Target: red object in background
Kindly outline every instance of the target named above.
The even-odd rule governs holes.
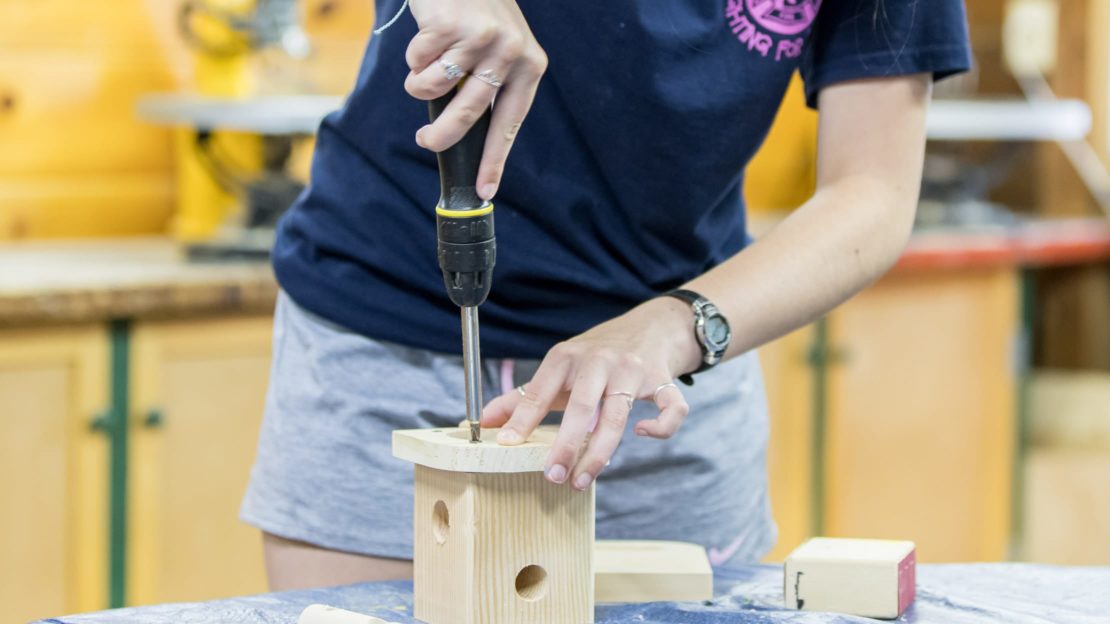
[[[1091,263],[1110,260],[1110,221],[1103,219],[1068,219],[1060,220],[1036,221],[1014,228],[997,232],[973,233],[940,230],[915,234],[895,267],[896,270],[971,268],[1004,264],[1038,266]]]

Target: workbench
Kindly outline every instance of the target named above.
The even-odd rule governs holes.
[[[37,241],[0,247],[0,447],[0,473],[35,477],[0,480],[0,499],[27,502],[0,511],[0,595],[5,598],[2,621],[25,621],[48,614],[253,594],[266,588],[258,530],[239,522],[237,513],[253,457],[270,363],[271,314],[278,287],[267,262],[194,263],[169,238],[83,241]],[[768,471],[780,541],[768,560],[779,560],[811,534],[846,535],[915,540],[922,561],[993,561],[1023,555],[1024,534],[1052,547],[1063,529],[1074,553],[1104,534],[1102,516],[1079,504],[1055,506],[1080,524],[1021,524],[1026,510],[1042,504],[1035,490],[1025,501],[1023,431],[1014,356],[1019,313],[1028,267],[1073,266],[1110,260],[1110,222],[1068,220],[991,230],[919,231],[891,274],[821,322],[760,349],[773,419]],[[1054,486],[1052,500],[1079,501],[1076,489]],[[1063,483],[1056,470],[1045,479],[1032,472],[1032,483]],[[1084,550],[1089,562],[1102,564],[1097,547]],[[1092,478],[1088,491],[1101,492],[1102,484]]]
[[[918,567],[917,600],[897,622],[957,624],[1066,622],[1072,624],[1106,622],[1110,607],[1110,568],[1080,568],[1019,564],[943,564]],[[306,605],[320,603],[364,613],[402,624],[419,622],[411,617],[412,598],[410,581],[393,581],[350,585],[341,587],[268,594],[207,602],[158,605],[40,620],[52,624],[160,624],[224,623],[293,624]],[[655,603],[597,606],[596,624],[640,623],[647,624],[731,624],[789,622],[845,624],[875,622],[871,619],[833,614],[801,613],[783,608],[782,567],[777,565],[746,565],[715,570],[715,600],[703,603]]]

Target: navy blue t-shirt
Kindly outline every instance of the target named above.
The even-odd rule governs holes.
[[[554,343],[578,334],[700,274],[740,251],[747,241],[742,193],[743,170],[766,136],[793,72],[800,69],[811,105],[822,87],[850,79],[932,72],[937,78],[966,69],[970,62],[964,7],[961,0],[519,0],[520,8],[549,59],[549,67],[511,153],[495,203],[498,254],[491,295],[480,311],[484,356],[541,358]],[[309,187],[280,225],[273,257],[279,283],[302,307],[368,336],[439,352],[460,352],[459,310],[447,299],[436,257],[435,207],[439,191],[435,155],[415,145],[414,132],[428,122],[427,105],[404,92],[406,48],[417,28],[408,14],[370,42],[356,87],[343,108],[321,124]],[[382,22],[397,12],[402,0],[378,0],[377,14]]]

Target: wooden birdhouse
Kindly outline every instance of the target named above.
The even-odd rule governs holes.
[[[393,432],[393,456],[415,463],[414,514],[414,617],[431,624],[585,624],[593,622],[594,590],[593,575],[594,491],[581,492],[545,481],[542,470],[556,432],[541,427],[524,445],[503,447],[495,442],[496,430],[484,430],[482,443],[470,443],[468,430],[445,428]]]

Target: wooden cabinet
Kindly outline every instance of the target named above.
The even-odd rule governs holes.
[[[238,511],[254,457],[270,364],[271,317],[247,317],[230,319],[137,323],[132,334],[133,424],[131,441],[128,603],[137,604],[200,600],[267,591],[259,531],[238,520]]]
[[[103,609],[124,601],[128,604],[207,599],[266,591],[259,531],[239,522],[237,513],[253,461],[270,366],[271,317],[255,316],[188,321],[92,323],[81,327],[0,330],[0,475],[0,602],[5,620],[22,621],[62,614]]]
[[[911,539],[917,543],[920,561],[979,561],[1004,559],[1008,547],[1016,415],[1016,346],[1019,300],[1015,270],[1003,267],[994,269],[916,272],[892,275],[829,317],[831,344],[843,354],[829,369],[829,402],[825,461],[826,497],[825,526],[829,535]]]
[[[51,614],[99,609],[107,606],[107,553],[108,451],[104,436],[94,431],[91,425],[107,404],[107,345],[105,329],[98,327],[39,330],[0,330],[0,483],[0,604],[6,621],[25,621]]]
[[[809,534],[915,540],[921,561],[976,561],[1005,559],[1009,545],[1016,432],[1016,356],[1019,301],[1016,271],[1011,267],[952,271],[897,271],[829,315],[826,338],[811,328],[768,346],[763,353],[772,417],[772,436],[769,460],[772,499],[781,537],[771,556],[781,558]]]
[[[768,402],[770,421],[770,438],[767,463],[772,510],[778,527],[778,542],[766,558],[771,561],[782,561],[791,550],[813,535],[815,522],[814,489],[817,481],[814,477],[815,461],[814,452],[815,436],[813,391],[814,375],[808,359],[813,345],[813,327],[808,327],[788,335],[760,349],[760,356]]]

